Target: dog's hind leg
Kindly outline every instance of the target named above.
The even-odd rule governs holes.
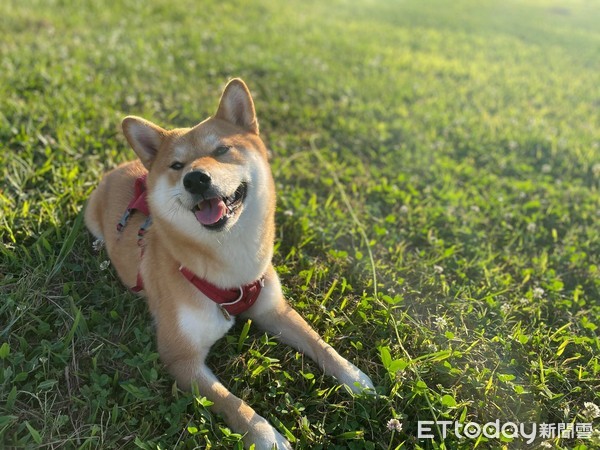
[[[99,240],[104,240],[101,223],[101,215],[98,209],[100,200],[99,201],[98,187],[92,193],[85,206],[84,219],[86,225],[89,231]]]
[[[277,276],[271,267],[267,277],[267,281],[257,305],[249,310],[247,314],[258,326],[275,335],[282,341],[290,345],[314,360],[325,373],[334,377],[341,383],[346,385],[355,393],[364,392],[375,393],[373,384],[369,377],[354,365],[340,355],[316,333],[306,321],[284,300]]]

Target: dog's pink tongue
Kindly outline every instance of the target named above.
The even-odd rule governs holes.
[[[225,215],[226,211],[226,206],[222,199],[218,198],[212,198],[214,199],[206,200],[202,201],[198,206],[199,209],[195,212],[195,216],[200,223],[204,225],[211,225],[217,222]]]

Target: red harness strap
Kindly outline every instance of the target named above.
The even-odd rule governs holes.
[[[143,280],[141,274],[141,272],[138,267],[138,271],[136,277],[136,285],[130,288],[131,291],[135,293],[141,292],[144,288]],[[144,250],[142,246],[141,251],[141,253],[140,260],[143,256]]]
[[[131,215],[138,209],[143,214],[148,217],[150,216],[149,207],[147,202],[146,187],[146,183],[147,173],[135,179],[134,192],[134,196],[128,205],[126,210],[121,219],[117,225],[117,231],[122,231],[126,225]]]
[[[189,280],[193,285],[210,299],[221,307],[225,317],[229,319],[228,314],[237,315],[243,313],[253,305],[257,299],[264,285],[264,277],[261,278],[247,285],[232,289],[222,289],[203,279],[197,276],[185,267],[181,266],[179,270],[185,278]]]
[[[211,300],[219,305],[225,317],[230,321],[230,315],[237,315],[243,313],[255,303],[264,285],[264,276],[254,282],[247,285],[232,289],[222,289],[203,279],[198,277],[187,268],[180,267],[180,272],[187,279],[199,290]],[[144,254],[143,237],[147,229],[151,224],[150,212],[147,200],[146,181],[147,173],[135,179],[134,195],[121,219],[117,225],[117,229],[120,233],[125,227],[129,218],[136,210],[148,217],[138,232],[138,244],[141,248],[141,258]],[[138,268],[136,284],[131,290],[137,293],[144,289],[141,273]]]
[[[141,249],[141,258],[144,252],[143,243],[143,237],[147,229],[151,224],[149,208],[147,201],[146,186],[146,181],[147,173],[135,179],[134,190],[134,194],[133,198],[128,205],[126,210],[116,227],[118,232],[121,232],[125,227],[130,217],[135,211],[139,211],[147,217],[146,220],[138,231],[138,244]],[[136,278],[136,285],[131,288],[132,291],[138,293],[144,289],[143,282],[139,269]]]

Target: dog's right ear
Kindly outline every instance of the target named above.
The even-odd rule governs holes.
[[[122,129],[127,140],[145,167],[149,170],[167,133],[167,131],[151,122],[141,118],[133,116],[128,116],[122,122]]]

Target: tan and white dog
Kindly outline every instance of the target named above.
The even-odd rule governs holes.
[[[283,298],[280,282],[271,262],[274,240],[275,191],[266,148],[259,136],[259,129],[252,97],[243,81],[234,78],[225,88],[215,115],[194,127],[168,131],[142,118],[126,117],[122,124],[124,134],[140,160],[121,165],[107,174],[90,197],[85,214],[86,226],[97,238],[104,240],[111,261],[124,284],[129,287],[136,286],[146,298],[157,327],[157,343],[161,359],[182,388],[187,389],[196,384],[200,393],[214,403],[213,410],[221,414],[232,430],[243,435],[246,448],[255,443],[257,449],[291,449],[291,444],[262,417],[220,383],[205,363],[210,347],[231,328],[235,315],[251,318],[253,322],[313,359],[325,372],[357,392],[365,390],[374,392],[370,378],[340,355],[317,334]],[[147,228],[140,251],[136,234],[139,228]],[[146,210],[134,202],[140,195],[147,204]],[[144,213],[150,213],[152,223],[150,227]],[[143,213],[129,214],[139,208]]]

